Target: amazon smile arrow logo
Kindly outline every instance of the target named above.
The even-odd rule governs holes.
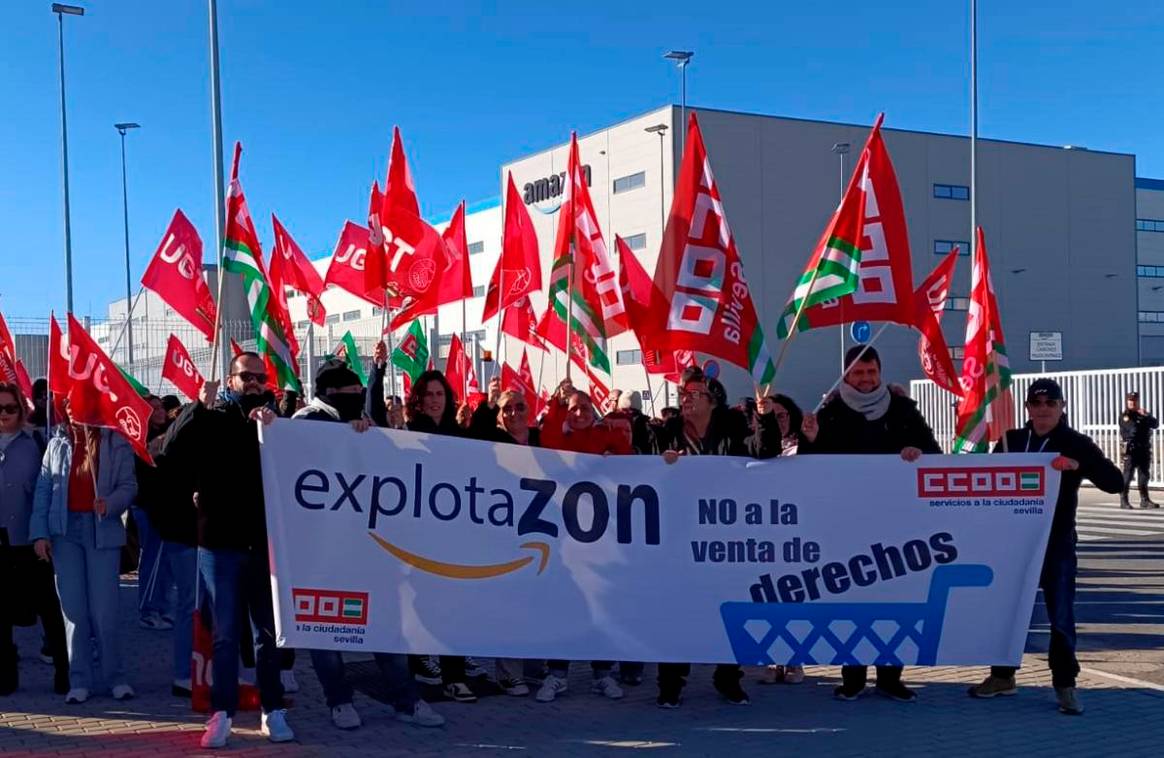
[[[394,545],[373,532],[369,532],[369,536],[382,548],[402,562],[431,574],[456,579],[487,579],[514,572],[532,563],[537,556],[531,555],[503,563],[479,565],[465,565],[439,561],[421,556]],[[525,542],[519,547],[533,550],[540,554],[537,574],[543,573],[549,559],[550,549],[548,542]]]

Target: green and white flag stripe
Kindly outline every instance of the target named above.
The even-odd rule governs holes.
[[[242,276],[251,314],[252,325],[255,331],[258,353],[268,356],[276,371],[275,381],[279,388],[301,391],[300,383],[292,366],[291,352],[284,335],[268,310],[268,302],[271,296],[271,290],[253,251],[241,240],[229,238],[225,242],[223,266],[225,270]]]
[[[609,375],[611,371],[609,358],[605,348],[606,337],[602,319],[588,304],[577,289],[573,292],[573,319],[567,323],[567,303],[569,285],[568,276],[570,260],[567,256],[556,260],[551,275],[551,282],[548,294],[555,313],[562,322],[568,324],[587,347],[589,355],[589,363]]]
[[[831,237],[816,266],[803,273],[777,326],[779,338],[786,339],[792,331],[792,324],[806,299],[805,309],[848,295],[856,290],[859,282],[860,249],[851,243],[838,237]],[[803,320],[799,321],[797,328],[802,331],[811,327]],[[814,279],[813,273],[819,270]]]
[[[770,352],[767,347],[763,332],[758,323],[750,338],[748,347],[749,369],[755,383],[763,385],[770,383],[775,378],[775,366]]]

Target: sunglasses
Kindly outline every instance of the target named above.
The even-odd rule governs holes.
[[[0,406],[0,413],[5,414],[18,415],[21,409],[18,404],[4,404]]]
[[[1058,406],[1061,401],[1039,396],[1037,396],[1027,401],[1029,406],[1036,407],[1043,407],[1054,408]]]
[[[268,379],[268,374],[245,371],[240,371],[231,375],[238,378],[244,383],[254,382],[260,384],[265,384]]]

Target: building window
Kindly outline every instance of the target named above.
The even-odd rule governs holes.
[[[342,319],[344,322],[358,320],[360,317],[360,310],[353,310],[342,313]]]
[[[451,348],[452,335],[443,335],[438,337],[438,341],[437,360],[446,360]],[[453,388],[459,392],[460,388]]]
[[[1136,268],[1137,277],[1148,278],[1164,278],[1164,266],[1142,265],[1138,265]]]
[[[473,288],[472,297],[480,297],[484,296],[486,287],[484,285],[480,285]]]
[[[965,241],[945,240],[934,240],[934,253],[938,255],[944,255],[949,253],[955,246],[958,247],[960,256],[968,256],[971,252],[969,243]]]
[[[339,314],[331,314],[327,315],[325,320],[326,324],[334,324],[339,322],[340,318]]]
[[[617,178],[613,181],[613,193],[618,194],[645,186],[645,172],[641,171],[634,174]]]
[[[961,200],[969,200],[969,187],[963,185],[935,184],[933,186],[933,194],[934,198]]]
[[[372,316],[381,316],[384,312],[384,308],[380,307],[373,307],[372,312]]]
[[[624,241],[631,250],[641,250],[646,248],[646,237],[645,233],[641,233],[623,237]]]
[[[469,243],[468,247],[468,251],[469,255],[474,255],[479,254],[484,252],[485,243],[482,240],[481,241]]]
[[[956,364],[964,359],[965,354],[964,347],[950,347],[950,354],[952,361]]]
[[[1138,311],[1138,322],[1155,323],[1164,323],[1164,311]]]
[[[641,363],[642,359],[642,355],[641,350],[635,349],[633,350],[622,350],[616,352],[616,365],[635,365]]]
[[[1136,219],[1136,230],[1146,232],[1159,232],[1164,233],[1164,220],[1152,219]]]
[[[945,310],[952,311],[969,311],[970,299],[966,297],[950,297],[946,299]]]

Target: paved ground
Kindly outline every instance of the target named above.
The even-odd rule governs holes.
[[[1019,696],[980,703],[966,698],[964,686],[981,678],[981,669],[907,669],[906,678],[922,692],[918,704],[900,705],[871,696],[856,703],[835,702],[829,695],[839,672],[829,668],[811,669],[804,685],[763,687],[745,679],[754,704],[746,708],[722,704],[710,686],[710,666],[695,672],[682,710],[665,712],[654,707],[653,667],[648,668],[648,684],[631,690],[622,702],[605,701],[588,694],[588,667],[575,665],[568,693],[551,705],[500,696],[465,705],[442,703],[436,707],[450,720],[444,729],[426,730],[395,723],[380,704],[357,692],[356,703],[366,721],[363,729],[345,733],[334,729],[306,655],[300,655],[296,671],[302,687],[289,716],[300,740],[290,745],[272,746],[259,735],[257,713],[240,714],[228,754],[327,755],[608,756],[646,748],[664,755],[754,756],[801,755],[1021,754],[1031,756],[1160,755],[1164,739],[1164,535],[1112,535],[1082,544],[1079,602],[1085,716],[1076,719],[1057,714],[1042,654],[1046,643],[1045,615],[1036,609]],[[135,587],[125,586],[125,648],[139,699],[122,704],[99,696],[80,706],[68,706],[50,691],[51,667],[37,662],[38,630],[20,630],[22,690],[0,701],[0,752],[11,755],[196,755],[203,718],[169,695],[170,635],[140,630],[133,615]],[[1124,517],[1108,496],[1087,495],[1086,504],[1099,519]]]

